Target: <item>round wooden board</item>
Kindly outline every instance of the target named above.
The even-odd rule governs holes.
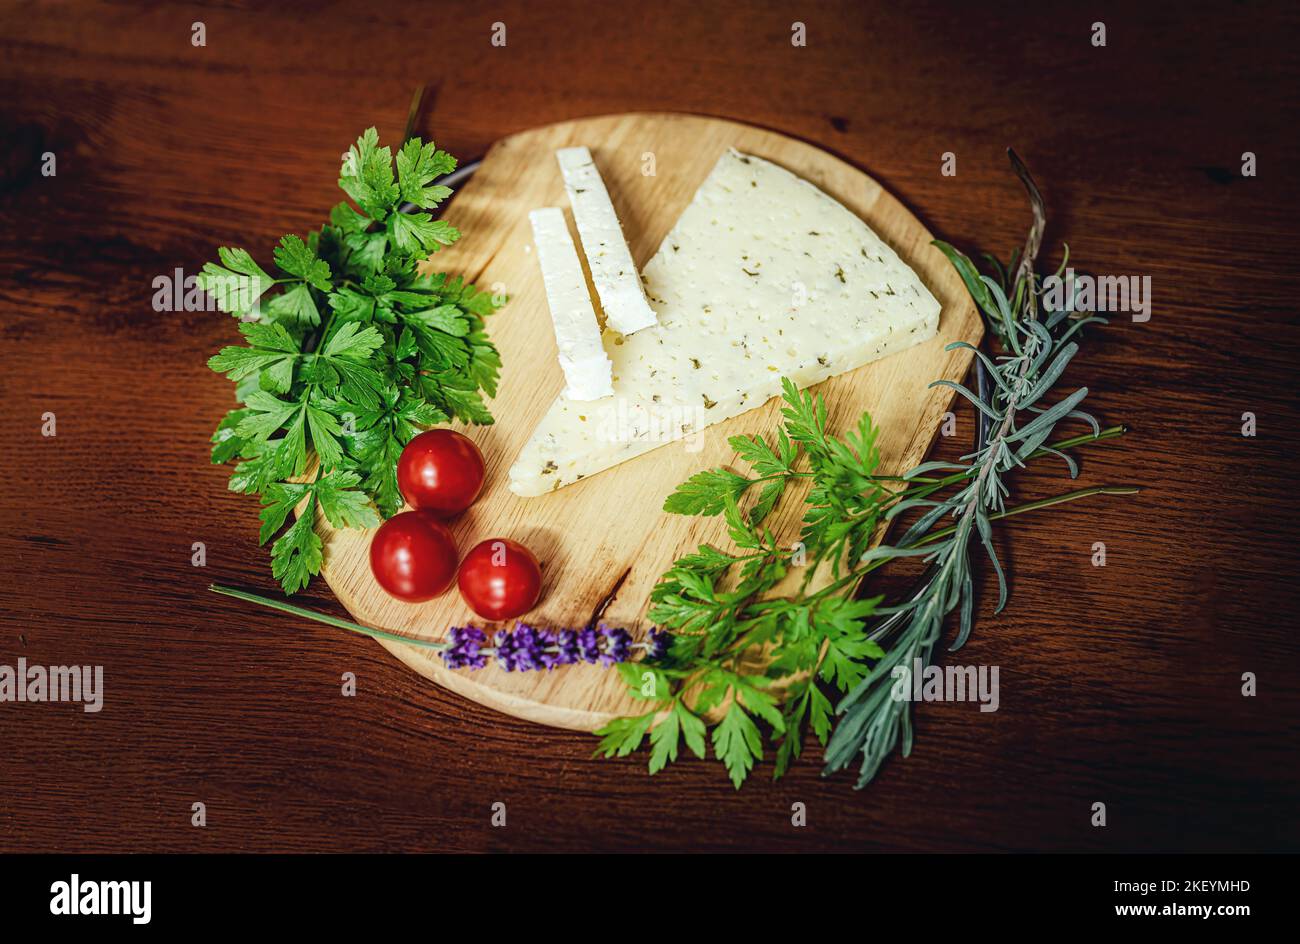
[[[651,587],[675,557],[703,542],[729,546],[721,520],[665,515],[662,500],[680,482],[699,469],[736,462],[727,437],[740,433],[770,433],[780,422],[776,400],[707,430],[691,445],[673,443],[549,495],[522,500],[508,491],[506,471],[563,383],[527,214],[540,206],[568,206],[554,152],[560,146],[589,146],[614,201],[638,267],[645,265],[724,150],[732,146],[780,164],[834,197],[863,219],[913,267],[943,306],[936,339],[830,380],[816,388],[828,399],[830,429],[842,430],[868,409],[878,426],[883,473],[896,473],[921,461],[951,400],[951,390],[927,387],[936,378],[963,379],[971,352],[943,350],[953,340],[979,341],[983,325],[954,269],[930,243],[931,235],[900,203],[863,172],[811,145],[780,134],[725,120],[677,114],[635,113],[576,120],[529,130],[498,141],[444,215],[466,235],[434,258],[436,270],[465,275],[480,287],[508,293],[512,299],[488,324],[504,362],[499,393],[490,403],[496,425],[464,430],[483,448],[488,482],[480,500],[451,526],[462,552],[484,538],[507,537],[526,543],[544,563],[543,598],[527,621],[546,627],[581,627],[596,618],[642,637],[650,629],[644,617]],[[384,641],[383,645],[420,674],[481,704],[543,724],[592,731],[616,716],[643,712],[616,672],[585,664],[544,672],[508,673],[492,665],[479,671],[449,671],[434,651]],[[322,518],[316,525],[327,542],[323,575],[343,605],[362,623],[413,636],[440,640],[451,625],[484,624],[469,611],[455,589],[423,605],[394,601],[375,584],[368,566],[369,531],[332,531]],[[778,536],[797,538],[801,496],[792,490],[768,522]]]

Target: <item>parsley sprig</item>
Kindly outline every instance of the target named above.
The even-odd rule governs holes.
[[[212,436],[212,462],[235,462],[229,489],[262,496],[260,543],[274,540],[271,570],[289,595],[304,587],[322,566],[322,541],[313,529],[317,508],[335,528],[366,528],[395,513],[403,505],[396,481],[396,462],[404,445],[422,428],[455,420],[478,425],[493,422],[483,396],[494,397],[501,361],[486,332],[485,319],[505,301],[449,275],[424,271],[420,263],[461,235],[451,224],[428,213],[452,193],[436,181],[456,168],[455,157],[417,138],[407,139],[395,156],[370,127],[344,155],[338,183],[350,199],[333,207],[327,224],[306,239],[286,234],[271,253],[278,278],[265,271],[245,249],[221,247],[218,262],[206,264],[198,280],[221,310],[239,318],[244,344],[225,347],[208,361],[211,368],[235,381],[238,406],[225,416]],[[294,507],[303,506],[296,522],[284,527]]]
[[[988,394],[948,382],[988,420],[976,451],[955,463],[928,461],[900,476],[880,475],[874,428],[867,414],[840,439],[827,433],[824,400],[783,380],[783,423],[773,438],[734,436],[729,443],[753,474],[722,468],[700,471],[677,488],[663,506],[671,513],[725,517],[732,550],[705,545],[677,559],[652,590],[649,619],[675,632],[667,655],[660,660],[619,667],[633,694],[649,703],[645,714],[615,720],[602,729],[598,754],[627,756],[649,738],[651,774],[678,758],[680,742],[700,758],[706,755],[706,736],[738,789],[767,750],[775,752],[774,775],[779,778],[799,755],[809,730],[825,748],[828,771],[860,758],[862,787],[900,742],[905,756],[912,746],[910,704],[891,697],[891,670],[931,662],[947,616],[960,612],[953,650],[963,645],[973,626],[972,551],[984,551],[999,579],[998,611],[1006,604],[1007,582],[993,544],[992,523],[1010,516],[1096,495],[1132,494],[1137,488],[1097,486],[1007,508],[1007,476],[1028,462],[1047,457],[1063,459],[1072,477],[1079,472],[1072,450],[1122,435],[1124,427],[1104,428],[1079,409],[1086,387],[1044,405],[1077,349],[1077,332],[1097,319],[1069,310],[1040,313],[1041,280],[1033,271],[1045,220],[1038,191],[1013,153],[1012,161],[1030,193],[1035,221],[1025,248],[1008,267],[994,266],[995,277],[980,276],[969,259],[945,243],[937,243],[957,268],[1004,351],[996,360],[976,351],[993,379]],[[930,565],[919,587],[895,604],[860,595],[865,580],[876,569],[903,558],[920,558]],[[763,524],[790,482],[810,478],[799,540],[786,548]],[[1049,442],[1058,424],[1069,418],[1089,423],[1092,433]],[[907,521],[900,537],[889,545],[870,546],[885,527]],[[793,568],[804,569],[795,592],[779,592]],[[811,587],[816,574],[829,574],[818,590]]]
[[[722,713],[711,734],[712,747],[738,788],[764,754],[765,728],[775,742],[778,777],[799,753],[804,731],[810,728],[824,742],[831,725],[832,705],[823,686],[845,693],[868,673],[866,660],[883,658],[885,652],[862,631],[879,600],[809,591],[811,575],[824,560],[838,573],[844,550],[866,547],[893,492],[875,478],[879,455],[868,416],[842,440],[827,434],[825,400],[783,379],[783,424],[772,437],[736,436],[729,443],[755,475],[718,468],[695,474],[666,499],[666,512],[724,516],[734,551],[704,545],[674,562],[652,591],[649,619],[675,632],[668,654],[659,661],[619,667],[634,693],[652,703],[647,714],[616,720],[603,729],[600,750],[607,756],[628,754],[650,735],[652,774],[677,757],[680,739],[698,756],[704,756],[705,716]],[[800,540],[786,548],[763,523],[793,479],[811,478]],[[794,568],[805,568],[799,591],[785,597],[769,595]],[[753,489],[756,496],[745,512],[740,504]]]

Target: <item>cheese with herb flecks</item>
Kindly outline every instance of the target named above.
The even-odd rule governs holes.
[[[590,272],[605,315],[607,327],[628,336],[656,323],[655,315],[647,301],[643,286],[609,195],[589,150],[585,147],[559,149],[556,154]]]
[[[660,324],[606,345],[613,363],[614,396],[584,404],[561,395],[551,406],[510,470],[510,490],[523,497],[544,494],[756,407],[779,393],[783,375],[803,388],[926,340],[936,333],[940,306],[914,272],[854,214],[812,185],[775,164],[732,150],[722,156],[645,269],[646,288]]]
[[[529,215],[558,348],[558,359],[567,382],[565,397],[577,401],[589,401],[612,395],[611,364],[602,344],[601,332],[578,256],[561,208],[552,207],[534,210]]]

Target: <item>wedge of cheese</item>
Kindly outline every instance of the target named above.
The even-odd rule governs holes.
[[[552,207],[532,211],[529,216],[558,348],[558,359],[567,382],[565,397],[577,401],[589,401],[612,395],[612,366],[602,344],[601,332],[578,256],[561,209]]]
[[[787,375],[802,388],[926,340],[936,333],[940,306],[913,271],[855,215],[809,183],[770,162],[732,150],[722,156],[645,269],[646,285],[660,324],[605,346],[613,362],[614,397],[583,404],[563,395],[553,403],[510,470],[510,489],[519,496],[537,496],[574,482],[758,406],[780,392],[780,378]]]
[[[607,327],[626,335],[656,324],[655,314],[647,302],[643,286],[607,190],[587,147],[559,149],[556,154],[595,288],[605,315]]]

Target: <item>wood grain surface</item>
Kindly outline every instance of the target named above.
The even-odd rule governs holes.
[[[1300,30],[1294,5],[1064,4],[674,2],[640,5],[500,2],[491,7],[7,2],[0,7],[0,516],[0,664],[102,664],[105,707],[0,703],[0,851],[530,850],[1251,850],[1299,848],[1296,442],[1298,108]],[[464,158],[482,154],[501,137],[554,121],[640,109],[711,114],[774,129],[839,155],[896,194],[931,231],[965,248],[1006,254],[1023,239],[1029,213],[1003,152],[1013,144],[1044,187],[1053,259],[1065,240],[1080,270],[1152,277],[1152,317],[1091,334],[1065,381],[1089,386],[1092,411],[1134,432],[1086,454],[1080,484],[1143,483],[1139,497],[1083,503],[1007,523],[1000,541],[1014,584],[1008,609],[995,617],[988,571],[965,663],[1001,666],[1001,710],[983,715],[972,704],[926,704],[916,714],[916,749],[859,793],[845,777],[822,778],[815,749],[781,782],[765,766],[737,793],[716,762],[685,761],[650,779],[643,757],[592,761],[592,738],[504,716],[428,684],[371,642],[208,594],[209,581],[272,590],[266,552],[256,546],[257,502],[225,491],[225,471],[207,465],[207,438],[231,391],[203,362],[230,337],[224,315],[154,311],[152,280],[179,267],[193,274],[220,244],[268,251],[280,234],[314,229],[334,200],[338,155],[364,126],[399,136],[414,87],[432,90],[418,128]],[[1068,489],[1062,469],[1042,464],[1015,481],[1018,500]],[[961,410],[957,437],[937,443],[932,456],[958,456],[970,441],[971,415]],[[301,602],[343,616],[323,580]],[[1093,803],[1107,803],[1108,826],[1089,825]],[[492,803],[507,803],[508,826],[491,826]],[[791,21],[806,24],[807,46],[791,46]],[[507,24],[507,46],[489,45],[493,22]],[[1242,697],[1242,673],[1257,673],[1258,695]],[[792,803],[807,804],[807,827],[791,826]],[[207,46],[190,45],[193,22],[206,23]],[[40,435],[44,413],[57,414],[57,437]],[[1106,22],[1107,46],[1091,45],[1094,21]],[[1242,153],[1256,154],[1257,176],[1242,177]],[[207,826],[191,826],[193,803],[206,804]],[[357,696],[341,696],[341,675],[356,675]],[[206,545],[206,568],[191,566],[194,542]],[[1094,543],[1106,544],[1107,566],[1091,565]],[[41,175],[45,153],[57,155],[57,176]],[[1257,436],[1241,435],[1245,412],[1257,417]]]
[[[914,269],[942,305],[937,335],[926,342],[826,381],[815,388],[827,403],[829,428],[840,430],[868,410],[877,425],[882,474],[899,474],[921,462],[955,393],[950,388],[928,386],[933,379],[962,380],[973,356],[969,350],[945,350],[952,341],[979,342],[983,322],[957,274],[916,218],[869,177],[828,153],[785,136],[722,119],[658,113],[634,113],[557,123],[508,136],[493,144],[480,168],[443,215],[468,236],[430,260],[438,271],[475,273],[475,284],[511,294],[511,300],[488,327],[506,365],[493,407],[496,424],[464,430],[482,449],[487,467],[484,492],[468,512],[448,522],[462,552],[492,537],[520,540],[541,557],[544,578],[542,598],[526,619],[543,627],[583,627],[600,620],[645,639],[650,590],[675,559],[703,543],[731,547],[723,519],[665,515],[661,500],[698,470],[738,463],[728,437],[775,430],[781,421],[778,399],[674,443],[544,496],[521,498],[510,493],[506,473],[564,383],[554,355],[554,335],[528,220],[530,209],[567,204],[555,149],[588,144],[622,216],[633,259],[644,267],[721,155],[731,146],[791,169],[856,213]],[[448,670],[436,651],[387,641],[380,643],[420,674],[477,702],[531,721],[592,732],[614,718],[643,711],[619,674],[581,665],[545,672]],[[342,604],[361,622],[418,638],[443,639],[449,626],[483,625],[489,632],[514,624],[484,624],[454,591],[419,605],[404,603],[389,596],[375,581],[368,562],[371,531],[335,530],[318,514],[318,529],[326,539],[323,575]],[[807,487],[793,488],[766,523],[784,543],[798,539]],[[645,153],[657,155],[655,176],[641,173]],[[829,566],[809,584],[815,590],[831,581]],[[778,592],[792,592],[803,577],[795,571]]]

